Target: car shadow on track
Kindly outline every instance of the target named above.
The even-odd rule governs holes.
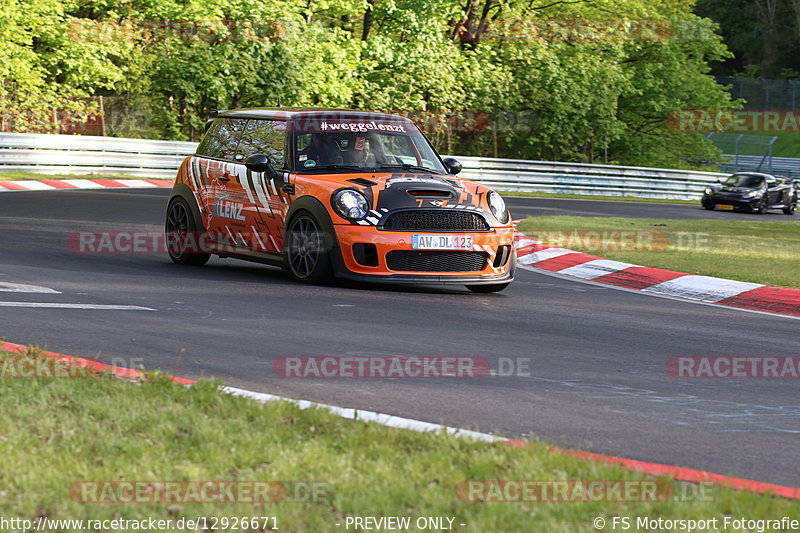
[[[288,272],[279,268],[266,265],[260,265],[232,259],[215,260],[202,267],[195,267],[180,265],[173,265],[169,260],[153,262],[160,274],[168,275],[179,273],[182,279],[207,282],[220,281],[242,281],[265,282],[280,286],[311,286],[294,280]],[[347,280],[335,279],[316,287],[368,291],[414,293],[469,296],[478,297],[504,297],[500,294],[478,294],[469,292],[465,287],[458,286],[450,287],[426,285],[408,285],[360,282],[355,282]]]

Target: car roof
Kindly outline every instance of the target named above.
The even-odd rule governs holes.
[[[220,110],[216,116],[220,118],[249,118],[280,119],[289,120],[302,117],[306,118],[323,117],[331,120],[339,115],[348,120],[369,119],[381,119],[400,120],[412,122],[408,118],[392,114],[346,109],[293,107],[261,107],[259,108],[244,108],[229,110]]]
[[[747,175],[760,177],[767,178],[774,178],[774,176],[770,174],[756,172],[740,171],[742,172],[737,172],[732,175]]]

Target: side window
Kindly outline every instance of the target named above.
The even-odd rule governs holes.
[[[259,120],[248,120],[248,122],[236,152],[236,160],[242,160],[253,154],[263,154],[269,156],[275,168],[285,168],[286,126],[285,121]]]
[[[233,160],[239,139],[247,121],[240,119],[228,119],[222,118],[214,121],[204,137],[197,150],[198,155],[221,159]]]

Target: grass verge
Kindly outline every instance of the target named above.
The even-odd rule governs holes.
[[[439,434],[423,434],[340,418],[322,410],[301,410],[285,401],[264,404],[219,393],[215,383],[204,382],[190,387],[175,385],[156,374],[143,382],[130,382],[104,375],[70,379],[10,379],[7,370],[8,354],[0,352],[5,379],[0,380],[0,481],[0,516],[33,519],[44,515],[50,519],[172,519],[206,517],[276,517],[278,529],[287,532],[343,532],[346,516],[427,516],[452,517],[455,532],[520,531],[572,532],[593,530],[593,519],[604,516],[608,523],[602,530],[611,531],[611,515],[673,519],[702,519],[725,515],[768,518],[797,514],[798,502],[717,487],[668,482],[674,498],[655,502],[570,502],[476,503],[461,501],[455,492],[460,482],[471,479],[548,480],[598,480],[653,481],[650,477],[552,452],[538,441],[523,449],[480,443]],[[295,491],[281,503],[80,503],[81,495],[73,489],[77,481],[149,481],[151,491],[159,493],[165,481],[235,481],[284,482],[311,482],[326,487],[315,499],[299,497]],[[25,358],[41,361],[44,356],[30,349]],[[249,531],[270,531],[261,527]]]
[[[74,179],[105,179],[109,180],[126,179],[141,179],[136,176],[120,174],[104,174],[100,173],[96,174],[45,174],[23,171],[9,171],[5,172],[0,172],[0,181],[15,181],[38,180],[51,180]],[[159,179],[157,178],[146,178],[149,179]]]
[[[537,192],[503,191],[497,191],[505,198],[518,197],[549,198],[572,199],[630,202],[649,203],[680,204],[683,205],[699,205],[699,201],[695,200],[678,200],[656,199],[651,199],[632,197],[611,196],[568,194]]]
[[[529,217],[517,225],[518,229],[533,238],[556,245],[609,259],[647,266],[750,282],[800,289],[800,221],[786,222],[771,222],[759,220],[679,220],[640,218],[615,218],[560,216]],[[609,235],[609,239],[595,238],[582,232],[615,232],[632,231],[655,237],[653,246],[621,246],[619,238]]]

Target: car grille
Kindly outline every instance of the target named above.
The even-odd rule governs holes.
[[[399,231],[427,231],[431,230],[440,231],[486,231],[490,229],[488,224],[484,218],[476,213],[446,209],[437,210],[412,210],[402,211],[391,214],[383,225],[383,229]]]
[[[486,265],[487,257],[486,252],[438,251],[418,251],[396,250],[389,252],[386,256],[387,266],[390,270],[399,271],[455,272],[471,272],[483,270]]]

